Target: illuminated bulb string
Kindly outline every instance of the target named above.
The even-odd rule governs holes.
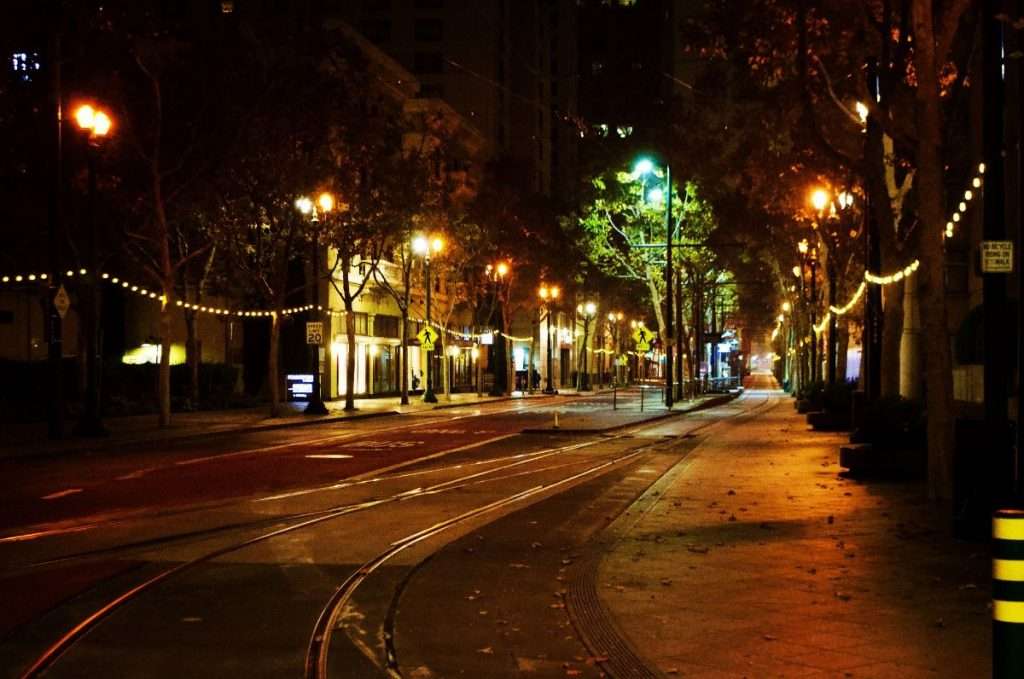
[[[887,275],[878,275],[865,271],[864,280],[858,288],[853,297],[841,307],[829,306],[830,311],[825,316],[820,324],[813,326],[814,331],[818,336],[823,332],[829,321],[832,313],[841,316],[847,314],[864,293],[867,283],[883,286],[892,284],[909,277],[917,271],[920,265],[920,260],[915,260],[902,269]]]
[[[985,172],[985,164],[981,162],[978,166],[978,174],[971,180],[970,185],[964,192],[962,200],[958,202],[957,208],[953,213],[946,225],[942,236],[947,239],[953,237],[956,224],[961,221],[966,212],[970,202],[975,196],[975,191],[980,190],[983,184],[983,176]]]

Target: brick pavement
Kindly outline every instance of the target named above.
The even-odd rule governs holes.
[[[618,539],[604,556],[598,574],[598,593],[617,626],[646,661],[669,677],[730,678],[795,677],[892,678],[935,677],[978,678],[990,676],[989,559],[987,545],[954,542],[941,518],[945,513],[926,500],[923,485],[914,483],[861,483],[838,476],[837,447],[844,436],[810,431],[788,397],[775,392],[755,419],[738,418],[716,426],[686,460],[647,492],[646,497],[610,528]],[[750,391],[740,403],[753,403],[766,396]]]

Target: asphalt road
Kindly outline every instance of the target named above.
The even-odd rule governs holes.
[[[767,397],[748,395],[726,406],[601,435],[520,435],[520,430],[549,425],[555,411],[569,424],[625,425],[641,416],[628,397],[614,413],[609,398],[550,400],[489,406],[216,440],[196,446],[16,465],[6,462],[3,472],[21,474],[2,514],[0,595],[7,604],[0,614],[0,674],[62,676],[298,676],[366,677],[383,676],[567,676],[600,676],[602,670],[573,631],[558,584],[572,564],[585,560],[604,527],[706,435],[735,415],[757,408]]]

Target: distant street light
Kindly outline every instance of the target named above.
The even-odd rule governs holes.
[[[95,213],[97,190],[96,167],[98,150],[103,141],[110,135],[113,125],[107,113],[88,104],[82,104],[74,110],[74,119],[79,129],[87,137],[86,152],[88,182],[87,215],[89,234],[87,253],[89,279],[87,301],[87,311],[84,315],[86,385],[85,400],[81,417],[76,432],[84,436],[103,436],[108,433],[102,423],[100,399],[100,376],[102,359],[99,348],[100,283],[97,224]]]
[[[577,305],[577,313],[583,317],[584,323],[584,334],[582,348],[582,368],[579,383],[579,391],[590,391],[590,385],[588,367],[587,346],[589,335],[590,324],[597,312],[597,306],[593,301],[588,301]]]
[[[664,275],[665,281],[665,326],[662,330],[665,353],[665,404],[670,410],[673,404],[673,304],[672,300],[673,282],[673,256],[672,252],[674,231],[672,215],[673,192],[670,165],[666,162],[664,166],[664,189],[653,188],[648,195],[650,200],[655,203],[665,203],[666,259]],[[654,170],[654,162],[647,158],[641,158],[635,163],[633,175],[636,178],[651,174]]]
[[[560,288],[557,286],[550,286],[542,284],[538,292],[539,296],[544,303],[547,328],[547,349],[546,353],[547,361],[547,385],[543,392],[547,394],[553,394],[557,393],[553,386],[552,373],[552,345],[551,324],[552,306],[556,301],[560,294]]]
[[[320,377],[320,349],[325,338],[321,337],[321,343],[311,345],[311,369],[313,377],[312,391],[304,413],[311,415],[326,415],[328,411],[323,401],[322,390],[322,381]],[[335,207],[335,200],[332,194],[323,191],[317,198],[316,202],[304,195],[295,200],[295,206],[301,214],[309,217],[312,224],[318,224],[322,215],[326,219]],[[311,253],[310,259],[311,273],[311,301],[310,318],[322,323],[322,317],[319,300],[319,259],[318,234],[315,229],[310,233]]]
[[[444,242],[440,237],[429,238],[423,235],[419,235],[412,240],[412,248],[414,253],[424,258],[426,295],[425,324],[430,328],[431,316],[431,295],[432,281],[430,270],[431,253],[438,254],[443,250]],[[423,401],[427,403],[436,403],[437,399],[433,389],[432,369],[433,365],[433,349],[427,349],[426,385],[423,397]]]

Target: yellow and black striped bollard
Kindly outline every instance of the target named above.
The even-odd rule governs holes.
[[[993,519],[993,581],[992,585],[993,635],[993,679],[1024,678],[1024,510],[1016,509],[996,510]]]

